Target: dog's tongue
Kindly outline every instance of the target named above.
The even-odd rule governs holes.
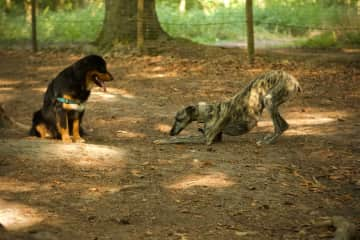
[[[104,92],[108,91],[107,90],[104,82],[102,81],[100,81],[100,84]]]

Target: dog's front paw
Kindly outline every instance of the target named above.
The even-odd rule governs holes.
[[[74,137],[73,140],[73,142],[78,143],[82,143],[86,142],[86,140],[80,137]]]
[[[62,137],[62,142],[65,143],[72,143],[72,141],[70,137],[70,136],[66,137]]]

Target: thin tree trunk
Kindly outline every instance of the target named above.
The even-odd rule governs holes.
[[[12,1],[10,0],[6,0],[5,3],[5,12],[10,12],[12,7]]]
[[[246,0],[246,13],[247,31],[247,41],[248,57],[249,63],[252,64],[254,63],[254,54],[255,50],[254,43],[254,35],[253,16],[253,4],[252,0]]]
[[[143,48],[144,44],[144,0],[138,0],[137,18],[137,48],[141,50]]]
[[[180,0],[179,9],[180,13],[182,13],[182,14],[186,12],[186,0]]]
[[[32,37],[32,47],[34,52],[37,52],[38,48],[37,39],[37,25],[36,14],[36,10],[37,0],[31,0],[31,13]]]

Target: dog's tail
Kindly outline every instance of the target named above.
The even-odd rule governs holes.
[[[34,112],[32,121],[32,125],[29,131],[29,135],[31,136],[35,136],[39,137],[40,136],[37,130],[36,131],[36,127],[40,120],[42,119],[42,115],[41,110],[37,110],[39,111]]]

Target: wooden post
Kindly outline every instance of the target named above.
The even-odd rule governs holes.
[[[142,50],[144,46],[144,0],[138,0],[137,3],[137,48],[140,50]]]
[[[34,52],[37,52],[38,48],[37,39],[37,31],[36,26],[37,28],[36,17],[36,0],[31,0],[31,14],[32,32],[32,48]]]
[[[246,0],[246,14],[247,32],[247,43],[248,55],[249,63],[252,64],[254,63],[254,54],[255,50],[254,43],[254,35],[253,16],[253,4],[252,0]]]

